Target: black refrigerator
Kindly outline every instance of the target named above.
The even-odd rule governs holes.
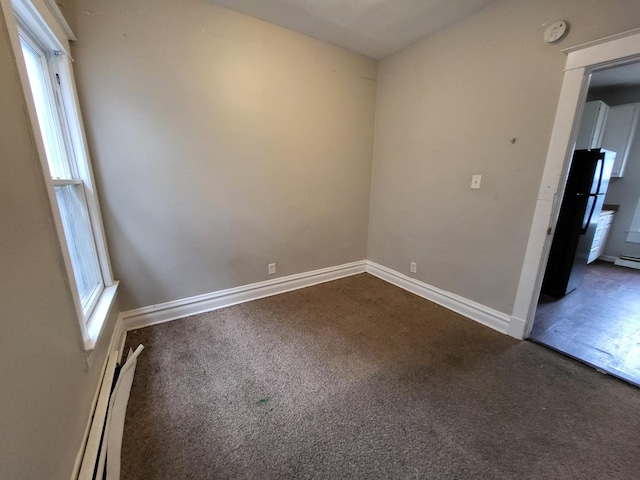
[[[586,271],[587,261],[591,248],[615,159],[615,153],[602,149],[576,150],[573,156],[547,265],[542,286],[542,293],[557,298],[561,298],[574,290],[580,285]]]

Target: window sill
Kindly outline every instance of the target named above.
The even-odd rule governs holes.
[[[84,340],[84,349],[88,352],[94,349],[103,331],[111,309],[115,300],[119,282],[114,282],[114,284],[108,287],[105,287],[86,325],[87,336]]]

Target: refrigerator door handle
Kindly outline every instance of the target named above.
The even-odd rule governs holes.
[[[593,200],[589,214],[585,221],[583,221],[583,223],[581,227],[581,234],[585,235],[587,231],[590,224],[597,205],[597,199],[598,195],[596,194],[590,194],[589,196],[589,200]]]
[[[604,157],[603,157],[599,159],[598,158],[597,167],[599,164],[599,173],[598,180],[597,189],[595,193],[597,194],[601,193],[601,189],[604,173]]]

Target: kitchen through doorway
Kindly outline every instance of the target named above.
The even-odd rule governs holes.
[[[636,61],[596,71],[591,76],[586,102],[580,122],[575,148],[555,230],[530,339],[582,361],[605,373],[613,375],[640,387],[640,231],[640,221],[640,179],[640,61]]]

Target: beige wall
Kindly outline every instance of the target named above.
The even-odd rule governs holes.
[[[408,274],[409,261],[419,262],[416,278],[503,312],[511,313],[556,108],[565,56],[560,49],[640,26],[640,14],[634,0],[576,0],[502,1],[381,62],[378,81],[373,186],[369,204],[369,187],[376,66],[373,61],[200,0],[158,2],[77,0],[76,21],[79,40],[74,47],[81,94],[101,190],[107,231],[116,275],[123,282],[122,309],[131,309],[267,279],[266,263],[277,262],[280,276],[367,258]],[[556,45],[546,45],[541,38],[546,24],[563,17],[571,24],[570,37]],[[468,189],[473,173],[483,174],[482,190]]]
[[[75,21],[76,15],[76,0],[56,0],[56,4],[65,18],[71,29],[74,33],[76,30],[76,25]]]
[[[85,360],[73,302],[66,278],[42,171],[26,111],[26,107],[2,9],[7,3],[0,4],[0,157],[2,161],[0,180],[0,358],[0,477],[4,479],[69,479],[79,450],[109,339],[117,314],[116,303],[89,369]]]
[[[561,49],[640,26],[640,11],[636,0],[515,0],[498,2],[445,30],[380,62],[378,85],[375,145],[368,259],[408,274],[410,261],[418,262],[417,279],[510,315],[512,311],[560,91],[565,59]],[[545,25],[559,19],[566,19],[572,27],[567,39],[553,46],[541,41]],[[471,174],[483,174],[481,190],[470,190]]]
[[[201,0],[154,2],[138,0],[117,1],[77,0],[77,41],[74,46],[79,89],[102,198],[102,207],[115,275],[122,283],[121,307],[126,310],[269,279],[266,264],[276,262],[280,276],[366,259],[377,62]]]
[[[623,255],[640,257],[640,244],[626,242],[627,233],[630,228],[640,197],[640,124],[638,126],[630,148],[625,169],[624,176],[620,178],[613,178],[610,183],[605,200],[606,204],[613,204],[619,206],[613,222],[605,250],[605,255],[616,257]],[[589,100],[596,99],[601,100],[611,106],[640,102],[640,87],[623,88],[599,89],[589,93]]]

